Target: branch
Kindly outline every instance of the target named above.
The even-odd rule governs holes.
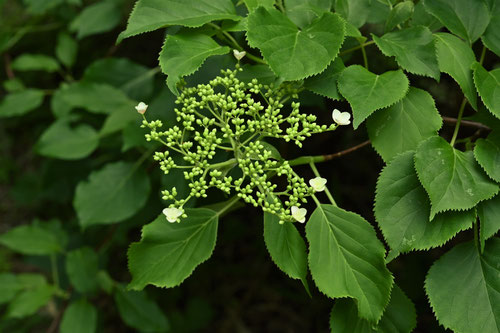
[[[314,163],[319,163],[327,161],[344,156],[357,150],[371,143],[369,139],[357,145],[336,153],[324,155],[310,156],[303,156],[289,161],[289,166],[294,166],[307,164]]]
[[[472,121],[465,120],[461,120],[461,125],[464,126],[469,127],[473,127],[485,130],[491,130],[491,128],[481,123]],[[442,117],[444,121],[444,122],[451,125],[455,125],[457,123],[458,119],[450,117],[446,117],[444,116]]]

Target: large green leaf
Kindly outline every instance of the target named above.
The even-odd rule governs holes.
[[[70,30],[77,33],[77,38],[80,39],[89,36],[109,31],[116,27],[121,22],[121,12],[115,1],[109,0],[105,0],[93,4],[84,8],[72,22],[70,26]]]
[[[480,255],[473,242],[464,243],[457,246],[436,261],[429,271],[425,283],[425,287],[430,303],[439,322],[445,327],[457,332],[469,333],[486,332],[498,332],[500,327],[500,281],[498,277],[500,273],[500,239],[494,238],[487,242],[484,253]]]
[[[11,93],[6,96],[0,100],[0,118],[10,117],[23,115],[35,109],[41,105],[43,101],[44,95],[43,91],[35,89],[27,89],[16,92]]]
[[[449,74],[460,86],[464,94],[472,106],[477,110],[477,97],[473,82],[471,66],[475,61],[475,57],[471,47],[457,37],[447,33],[435,33],[437,57],[440,71]]]
[[[440,75],[436,54],[433,36],[431,32],[427,27],[421,26],[416,26],[393,32],[388,33],[379,38],[372,34],[373,39],[381,51],[387,56],[394,56],[399,65],[408,72],[420,75],[428,76],[438,80]]]
[[[145,291],[126,291],[121,287],[115,288],[114,299],[121,317],[126,324],[131,327],[136,329],[141,332],[164,332],[168,330],[169,326],[168,320],[160,308],[155,302],[148,298]]]
[[[401,24],[407,21],[411,17],[413,13],[414,7],[413,1],[407,0],[399,3],[394,6],[388,15],[387,20],[385,26],[385,31],[390,31]]]
[[[373,146],[386,162],[390,161],[397,154],[410,150],[415,150],[420,142],[436,134],[442,125],[442,120],[435,106],[432,96],[426,91],[411,87],[407,95],[400,101],[388,108],[379,111],[372,115],[367,121],[367,128],[370,139]]]
[[[423,1],[418,1],[415,5],[413,14],[410,22],[412,26],[417,26],[422,25],[428,27],[432,31],[436,31],[443,27],[440,21],[431,14],[427,12],[424,6]]]
[[[58,71],[60,67],[58,62],[53,58],[49,56],[41,54],[22,54],[13,61],[11,65],[12,69],[19,71],[44,71],[49,73]]]
[[[183,219],[180,223],[168,223],[163,213],[151,223],[143,227],[141,241],[131,245],[128,252],[129,268],[133,278],[128,288],[139,290],[150,284],[160,287],[173,287],[178,285],[190,275],[196,267],[210,257],[214,249],[217,235],[218,215],[215,211],[202,208],[196,209],[186,209],[187,218]]]
[[[449,210],[466,210],[471,208],[481,201],[491,198],[498,192],[499,188],[497,184],[490,180],[475,160],[472,152],[463,152],[455,149],[447,142],[443,138],[436,136],[428,139],[419,146],[415,155],[415,167],[420,181],[430,198],[431,204],[431,210],[430,219],[432,220],[437,213]]]
[[[480,239],[481,251],[484,251],[485,242],[488,238],[492,237],[500,228],[500,195],[496,195],[493,199],[481,202],[477,207],[477,210],[480,222],[480,231],[479,235]]]
[[[97,224],[107,224],[119,222],[134,215],[145,204],[150,192],[150,182],[145,170],[134,164],[125,162],[117,162],[105,165],[102,169],[95,171],[91,173],[88,180],[80,182],[77,187],[73,204],[78,216],[80,224],[83,228]]]
[[[482,40],[485,46],[492,51],[498,56],[500,56],[500,4],[497,2],[494,7],[493,11],[491,14],[491,19],[489,24],[487,28],[482,37]]]
[[[489,12],[487,7],[483,0],[425,0],[424,3],[426,10],[439,19],[446,28],[471,44],[479,38],[483,33],[488,25],[490,18]]]
[[[342,60],[338,57],[328,66],[326,70],[319,74],[308,78],[304,82],[304,86],[311,91],[322,96],[328,97],[332,99],[337,100],[341,99],[340,95],[337,88],[337,80],[342,71],[344,70],[345,66]]]
[[[264,58],[275,73],[287,80],[298,80],[322,72],[337,55],[344,39],[345,29],[345,24],[341,17],[332,13],[326,13],[301,30],[289,19],[279,11],[275,9],[267,9],[260,7],[248,16],[248,25],[247,38],[250,46],[259,48]]]
[[[500,68],[493,70],[489,72],[484,69],[479,63],[475,63],[473,67],[474,67],[474,72],[473,76],[475,85],[480,96],[488,110],[498,118],[500,118]]]
[[[379,320],[389,300],[393,279],[384,262],[385,249],[377,237],[374,228],[360,216],[331,205],[320,205],[315,210],[307,223],[306,234],[309,244],[309,265],[313,279],[320,291],[333,298],[342,297],[350,297],[356,299],[359,315],[363,318],[375,322]]]
[[[320,16],[324,13],[330,11],[332,4],[332,0],[285,0],[284,5],[286,12],[287,17],[293,22],[300,28],[302,28],[308,25],[315,19]]]
[[[427,195],[420,183],[415,172],[413,158],[414,152],[410,151],[396,156],[382,171],[377,183],[374,212],[377,221],[387,243],[393,251],[393,256],[401,252],[407,252],[413,250],[424,250],[442,245],[460,231],[471,227],[476,217],[474,209],[464,212],[445,212],[437,215],[432,222],[429,221],[430,203]]]
[[[493,131],[486,139],[479,138],[475,143],[474,155],[476,159],[481,166],[492,179],[500,183],[500,132]]]
[[[176,85],[182,77],[194,73],[203,63],[209,56],[227,54],[230,50],[228,46],[222,47],[210,37],[200,33],[186,32],[173,35],[168,35],[166,39],[159,57],[160,66],[163,72],[168,75],[167,79],[167,83],[170,89],[175,94],[179,94]]]
[[[96,252],[90,248],[86,247],[82,247],[68,253],[66,257],[66,272],[71,283],[76,290],[81,293],[91,292],[96,290],[98,286],[98,280],[96,279],[99,270],[98,263],[99,258]]]
[[[389,13],[389,8],[385,2],[368,0],[334,0],[335,11],[338,13],[350,23],[359,28],[367,22],[379,23],[385,21]]]
[[[7,309],[6,317],[11,318],[22,318],[27,317],[32,315],[40,308],[48,303],[52,297],[55,291],[54,287],[45,283],[44,283],[25,290],[18,294],[10,303]]]
[[[60,239],[56,233],[52,232],[48,229],[33,225],[24,225],[13,228],[6,232],[0,235],[0,244],[6,246],[14,251],[24,254],[31,255],[48,255],[58,253],[63,251],[63,246]]]
[[[80,299],[80,300],[72,302],[65,311],[61,322],[60,329],[60,333],[93,333],[96,331],[97,321],[97,311],[95,307],[84,299]]]
[[[99,143],[99,135],[90,125],[82,124],[72,127],[70,118],[63,118],[56,121],[43,132],[36,145],[36,149],[39,154],[44,156],[68,160],[79,159],[86,157],[92,153],[97,147]]]
[[[338,81],[338,87],[341,94],[347,99],[351,106],[353,114],[353,124],[355,129],[376,110],[390,106],[403,98],[407,93],[409,86],[409,82],[406,76],[401,70],[395,71],[388,71],[380,75],[373,74],[363,67],[359,65],[351,65],[343,71]]]
[[[127,29],[119,35],[118,41],[138,34],[155,30],[170,25],[180,25],[188,27],[198,27],[211,21],[228,19],[237,21],[242,18],[236,14],[234,6],[231,0],[141,0],[137,1],[128,21]]]
[[[389,304],[387,306],[381,319],[377,325],[359,317],[355,302],[349,299],[338,299],[335,303],[330,316],[330,323],[331,333],[373,333],[377,332],[382,333],[409,333],[416,327],[416,312],[414,304],[412,302],[396,284],[392,290]]]

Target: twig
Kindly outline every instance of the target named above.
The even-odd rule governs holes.
[[[4,55],[5,70],[6,74],[9,79],[14,79],[15,77],[15,75],[11,67],[11,61],[10,57],[6,52]]]
[[[368,145],[371,143],[370,140],[367,140],[357,145],[339,152],[331,154],[325,155],[323,155],[325,161],[341,157],[355,151]]]
[[[486,130],[491,130],[491,128],[481,123],[472,121],[465,120],[461,120],[461,125],[468,127],[473,127]],[[444,117],[443,115],[442,119],[443,117],[444,122],[449,124],[454,125],[457,123],[458,119],[450,117]]]

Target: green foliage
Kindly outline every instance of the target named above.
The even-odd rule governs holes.
[[[13,70],[22,71],[36,71],[55,72],[59,70],[59,65],[57,61],[53,58],[42,54],[23,54],[14,60],[11,65]]]
[[[396,4],[392,9],[387,18],[385,26],[385,31],[390,31],[401,24],[405,22],[412,16],[414,9],[414,4],[411,0],[407,0]]]
[[[61,333],[91,333],[96,332],[97,322],[97,312],[94,306],[82,298],[80,300],[72,302],[65,311],[61,321],[60,330]]]
[[[56,43],[55,53],[57,57],[61,63],[68,67],[72,67],[76,60],[77,55],[78,51],[78,44],[71,36],[64,32],[63,32],[58,35],[57,45]]]
[[[498,118],[500,118],[500,69],[493,70],[489,72],[484,69],[480,64],[476,63],[474,66],[474,82],[478,92],[483,102],[486,106],[490,112]]]
[[[479,237],[481,249],[483,253],[485,245],[485,241],[494,235],[500,228],[500,195],[497,195],[492,199],[482,202],[478,205],[477,210],[480,222],[480,230]]]
[[[496,55],[500,56],[500,6],[494,1],[494,7],[492,13],[491,11],[491,16],[489,24],[484,34],[481,39],[485,46],[492,51],[496,53]]]
[[[12,229],[7,232],[0,235],[0,244],[4,245],[17,252],[30,255],[48,255],[57,253],[63,251],[64,246],[57,234],[46,228],[36,225],[24,225]]]
[[[478,162],[488,175],[491,178],[497,182],[500,182],[500,136],[498,132],[494,131],[485,139],[477,139],[474,151],[474,156]]]
[[[117,26],[121,20],[121,16],[116,2],[112,0],[106,0],[94,4],[85,8],[73,21],[70,26],[70,30],[77,33],[77,38],[79,39],[111,30]]]
[[[337,100],[341,99],[341,96],[338,91],[337,85],[337,81],[339,76],[345,68],[345,66],[340,58],[336,58],[324,71],[317,75],[307,78],[304,82],[305,87],[311,91],[318,94],[332,99]]]
[[[0,102],[0,118],[19,116],[23,115],[35,109],[40,106],[43,101],[44,95],[43,91],[36,89],[27,89],[23,90],[9,94],[4,98]]]
[[[96,290],[98,281],[94,278],[98,273],[98,256],[93,250],[87,247],[83,247],[69,252],[66,256],[66,272],[72,284],[78,292],[82,293],[91,292]]]

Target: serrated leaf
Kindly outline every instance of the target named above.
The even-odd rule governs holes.
[[[55,291],[55,289],[53,286],[46,284],[42,284],[30,289],[25,290],[20,293],[12,300],[8,306],[6,314],[6,318],[22,318],[27,317],[34,314],[37,310],[49,302]]]
[[[308,78],[304,82],[304,86],[308,89],[318,94],[336,100],[342,99],[340,95],[337,88],[337,80],[342,71],[346,68],[342,60],[338,57],[328,66],[326,70],[319,74]]]
[[[65,264],[68,277],[71,283],[76,290],[81,293],[94,292],[98,287],[98,282],[96,278],[98,274],[98,261],[99,259],[96,252],[90,248],[86,247],[83,247],[69,252],[66,257],[66,262]]]
[[[159,216],[151,223],[143,227],[141,241],[132,244],[129,249],[128,254],[129,269],[132,275],[132,280],[128,287],[135,290],[140,290],[149,284],[161,287],[173,287],[178,285],[190,275],[196,267],[210,257],[214,249],[217,235],[218,219],[218,214],[214,211],[202,208],[186,209],[187,218],[182,219],[181,223],[169,223],[163,214]]]
[[[410,22],[412,26],[418,26],[420,25],[428,27],[432,31],[436,31],[443,27],[442,23],[435,17],[431,14],[427,12],[422,1],[420,1],[415,4],[413,14]]]
[[[437,61],[438,60],[440,71],[448,74],[457,82],[470,103],[474,109],[477,109],[477,97],[473,82],[471,66],[475,61],[475,57],[471,48],[464,42],[457,37],[447,33],[435,33]]]
[[[485,139],[479,139],[475,142],[475,146],[474,153],[476,159],[481,166],[492,179],[500,183],[500,133],[494,131]]]
[[[484,69],[478,62],[473,65],[474,70],[473,75],[475,85],[480,96],[485,105],[492,114],[499,118],[500,118],[500,68],[493,70],[489,72]]]
[[[272,8],[274,5],[275,1],[273,0],[243,0],[249,12],[253,11],[254,10],[260,6],[268,8]]]
[[[143,332],[166,332],[169,328],[168,320],[160,308],[155,302],[148,298],[146,293],[143,291],[127,291],[120,287],[115,289],[114,299],[121,317],[124,322],[129,326]]]
[[[166,39],[159,57],[159,61],[162,72],[168,75],[167,80],[167,85],[174,94],[178,95],[177,84],[183,76],[189,75],[195,72],[203,63],[209,57],[215,55],[222,55],[227,53],[231,50],[226,46],[221,46],[210,37],[200,33],[186,32],[173,35],[168,35]]]
[[[300,28],[302,28],[310,24],[312,21],[326,12],[330,12],[331,6],[331,0],[285,0],[284,4],[286,16]]]
[[[71,67],[75,63],[78,51],[78,43],[69,35],[67,33],[61,32],[58,36],[57,42],[55,50],[56,55],[59,60],[63,64],[67,67]]]
[[[428,196],[418,180],[414,167],[413,152],[409,151],[397,156],[384,168],[379,177],[377,184],[374,212],[377,221],[387,243],[395,253],[402,253],[414,250],[424,250],[443,245],[457,233],[471,227],[476,217],[474,209],[464,212],[445,212],[437,215],[431,223],[429,220],[430,204]]]
[[[389,10],[389,8],[385,2],[366,0],[334,0],[335,12],[339,13],[344,18],[350,23],[359,28],[367,22],[383,22],[387,17]]]
[[[500,324],[500,281],[498,277],[500,273],[500,239],[494,238],[486,243],[484,254],[480,255],[473,242],[464,243],[456,246],[436,261],[429,271],[425,281],[426,292],[437,319],[443,326],[457,332],[469,333],[486,332],[497,332]]]
[[[275,73],[287,80],[298,80],[322,72],[337,55],[344,39],[345,30],[344,21],[338,15],[331,13],[326,13],[301,30],[289,19],[279,11],[275,9],[267,9],[260,7],[248,16],[248,25],[247,38],[250,46],[259,48],[264,58]]]
[[[60,333],[92,333],[96,331],[97,323],[97,311],[95,307],[84,299],[80,299],[71,303],[64,312],[61,323],[60,328]]]
[[[490,22],[487,28],[482,37],[482,41],[485,46],[492,51],[498,56],[500,56],[500,4],[496,3],[491,13],[491,17]]]
[[[63,247],[59,239],[56,234],[45,228],[33,225],[25,225],[13,228],[6,232],[0,235],[0,243],[14,251],[28,255],[47,255],[59,253],[63,251]]]
[[[37,108],[41,105],[43,101],[44,95],[43,91],[35,89],[27,89],[11,93],[4,97],[0,102],[0,118],[10,117],[23,115]]]
[[[440,72],[436,56],[436,52],[432,33],[427,27],[421,26],[407,28],[394,32],[388,33],[379,38],[372,34],[373,39],[381,51],[387,56],[394,56],[398,64],[404,69],[411,73],[427,76],[439,80]]]
[[[338,87],[340,92],[347,100],[351,106],[353,114],[353,124],[355,129],[376,110],[390,106],[400,100],[406,95],[409,86],[409,82],[406,76],[401,70],[395,71],[388,71],[380,75],[373,74],[360,65],[351,65],[343,71],[338,80]]]
[[[488,25],[490,18],[488,9],[483,0],[424,0],[425,9],[441,21],[442,24],[449,30],[471,44],[479,38],[483,33]]]
[[[416,327],[416,312],[414,304],[412,302],[397,285],[394,285],[391,294],[391,298],[379,323],[375,325],[359,317],[355,302],[348,299],[340,299],[336,301],[330,315],[330,327],[332,333],[373,333],[377,332],[382,333],[409,333]]]
[[[71,119],[64,118],[56,121],[43,132],[36,145],[36,150],[38,154],[49,157],[68,160],[80,159],[88,156],[96,149],[99,143],[99,138],[98,134],[91,126],[84,124],[80,124],[74,127],[71,126]]]
[[[329,297],[350,297],[356,299],[359,315],[363,318],[375,322],[379,320],[389,300],[393,279],[384,262],[385,249],[378,239],[372,226],[360,216],[331,205],[322,205],[315,209],[306,226],[306,234],[309,244],[309,265],[312,276],[318,288]]]
[[[24,54],[14,59],[14,60],[11,64],[12,69],[18,71],[44,71],[50,73],[58,71],[60,67],[58,62],[52,57],[42,54]]]
[[[89,36],[106,32],[111,30],[119,24],[121,20],[121,12],[116,2],[107,0],[95,3],[89,6],[85,7],[71,23],[70,26],[70,30],[77,33],[77,38],[80,39]]]
[[[385,31],[390,31],[400,24],[405,22],[412,16],[414,8],[413,2],[409,0],[398,3],[394,6],[390,12],[385,25]]]
[[[231,0],[141,0],[137,1],[128,21],[127,29],[122,32],[118,38],[118,42],[126,38],[139,34],[152,31],[170,25],[179,25],[189,27],[199,27],[211,21],[227,19],[237,21],[242,18],[236,14],[234,6]]]
[[[480,239],[481,251],[484,251],[485,241],[494,235],[500,228],[500,195],[497,195],[492,199],[478,203],[477,210],[480,222],[479,237]]]
[[[87,180],[82,181],[77,185],[73,205],[77,213],[81,227],[84,228],[97,224],[107,224],[119,222],[134,215],[138,210],[142,208],[148,199],[151,187],[149,179],[144,169],[139,168],[132,163],[124,162],[117,162],[105,165],[102,169],[92,172]]]
[[[453,148],[450,144],[440,137],[436,136],[428,139],[419,146],[415,155],[415,168],[421,183],[430,197],[431,205],[431,210],[430,219],[432,220],[437,213],[449,210],[464,210],[472,208],[481,201],[491,198],[498,192],[499,188],[497,184],[490,180],[475,160],[472,152],[463,152]]]
[[[276,75],[271,70],[268,65],[252,65],[246,64],[240,67],[243,69],[236,74],[238,79],[243,82],[248,83],[252,81],[253,79],[257,79],[259,83],[268,85],[276,81],[277,79]]]
[[[400,101],[394,105],[379,111],[374,114],[368,119],[366,124],[371,142],[373,146],[386,162],[390,161],[396,155],[403,152],[416,149],[419,143],[428,138],[437,134],[442,125],[442,119],[435,106],[432,96],[426,91],[416,88],[411,87],[407,95]]]

